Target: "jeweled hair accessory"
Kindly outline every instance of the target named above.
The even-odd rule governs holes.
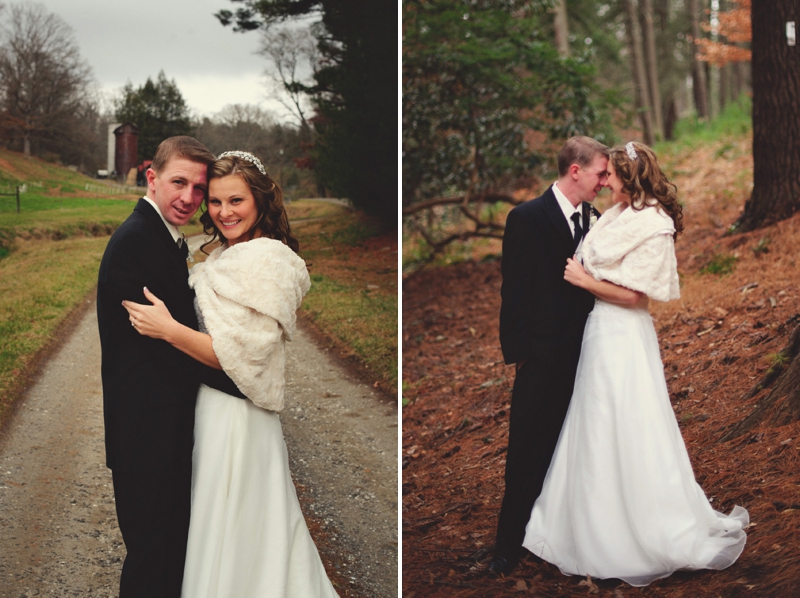
[[[223,157],[232,156],[251,162],[258,169],[261,174],[266,176],[267,173],[263,165],[259,159],[251,153],[237,150],[232,151],[228,151],[224,152],[217,157],[217,159],[222,159]]]
[[[638,156],[638,155],[633,145],[633,142],[628,142],[625,147],[627,154],[632,161],[636,160]]]

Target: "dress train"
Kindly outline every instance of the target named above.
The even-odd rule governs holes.
[[[621,579],[634,586],[643,586],[681,569],[724,569],[733,563],[743,551],[749,519],[746,509],[736,506],[728,516],[714,510],[694,477],[689,457],[669,400],[656,334],[647,307],[626,308],[598,300],[587,322],[575,386],[569,409],[542,491],[533,508],[522,546],[559,567],[564,574]]]

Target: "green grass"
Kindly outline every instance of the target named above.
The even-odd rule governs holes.
[[[724,275],[733,272],[737,261],[736,257],[732,255],[720,254],[714,254],[710,260],[699,272],[702,274]]]
[[[129,213],[133,208],[135,202],[128,199],[119,198],[111,199],[103,198],[61,197],[29,192],[21,195],[20,202],[20,214],[16,214],[16,201],[14,197],[0,196],[0,218],[6,219],[17,216],[22,216],[50,211],[91,210],[115,209],[115,205],[119,207],[125,206]]]
[[[681,119],[677,122],[674,131],[674,141],[668,141],[657,143],[654,148],[659,157],[663,154],[679,154],[706,144],[715,143],[724,138],[738,139],[745,135],[749,134],[752,129],[752,101],[748,96],[742,95],[737,101],[728,103],[723,111],[714,119],[699,120],[695,115]],[[722,144],[717,152],[720,156],[731,150],[733,145]]]
[[[24,194],[21,203],[21,210],[19,214],[14,211],[0,210],[0,247],[13,253],[13,242],[15,238],[63,239],[78,236],[96,236],[109,235],[132,211],[134,203],[130,201],[103,199],[70,198],[54,198],[33,194]]]
[[[304,300],[303,309],[311,314],[317,324],[328,334],[336,338],[352,349],[356,356],[371,370],[385,378],[393,389],[397,384],[397,319],[398,309],[396,296],[382,294],[336,281],[322,274],[313,273],[311,289]]]
[[[342,206],[328,202],[305,198],[291,201],[285,204],[286,209],[290,222],[304,220],[330,217],[341,213],[343,210]]]
[[[751,248],[755,256],[759,256],[763,255],[769,252],[769,247],[771,240],[769,236],[767,236],[760,239],[756,245]]]
[[[0,210],[0,247],[6,251],[13,250],[12,243],[15,238],[63,239],[79,236],[97,236],[110,235],[132,212],[136,204],[135,200],[112,199],[58,198],[36,197],[23,202],[20,214]],[[196,216],[182,230],[188,236],[201,233],[203,229]]]
[[[0,424],[7,417],[11,401],[21,378],[37,353],[50,342],[55,329],[96,284],[97,270],[109,237],[96,238],[77,237],[60,241],[45,240],[17,241],[14,251],[0,261]]]

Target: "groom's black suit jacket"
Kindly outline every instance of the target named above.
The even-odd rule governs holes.
[[[505,475],[506,487],[498,526],[496,553],[512,561],[518,558],[525,528],[534,502],[538,496],[561,429],[572,392],[583,332],[587,317],[594,304],[593,295],[565,281],[564,276],[567,260],[574,255],[574,242],[569,226],[551,187],[540,197],[517,206],[508,214],[503,242],[500,330],[500,340],[505,362],[521,364],[515,379],[510,416],[509,443]],[[583,230],[588,231],[590,212],[600,215],[588,204],[583,203]]]
[[[102,376],[107,466],[113,471],[118,518],[127,550],[121,585],[121,596],[179,596],[189,519],[194,418],[197,391],[201,382],[237,396],[243,396],[223,372],[203,366],[166,342],[142,336],[131,326],[127,312],[121,303],[125,299],[148,305],[143,293],[144,286],[164,302],[175,320],[196,330],[198,326],[194,305],[194,291],[189,287],[186,260],[156,211],[146,200],[140,199],[133,212],[111,237],[99,268],[97,309],[102,355]]]
[[[530,357],[546,360],[561,356],[562,339],[578,330],[582,331],[587,316],[594,304],[594,297],[589,293],[565,281],[564,272],[568,258],[574,255],[574,241],[569,227],[551,186],[542,196],[518,206],[511,211],[507,218],[503,244],[500,332],[501,346],[506,363],[519,363]],[[589,213],[595,209],[583,202],[583,230],[588,231]]]
[[[164,303],[177,321],[193,329],[198,327],[194,306],[194,292],[188,285],[188,269],[183,255],[154,208],[145,199],[140,199],[133,212],[111,237],[99,268],[97,310],[102,352],[102,371],[107,464],[110,469],[165,470],[191,463],[195,399],[200,381],[236,396],[244,397],[224,373],[204,366],[165,342],[140,335],[130,324],[127,312],[120,303],[125,299],[149,305],[143,294],[144,285]]]

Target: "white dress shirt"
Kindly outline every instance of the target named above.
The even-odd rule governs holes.
[[[572,235],[574,238],[575,230],[574,223],[570,217],[575,213],[579,213],[582,217],[581,203],[579,203],[577,208],[572,204],[560,190],[557,185],[557,183],[553,183],[553,190],[560,207],[566,219]]]

